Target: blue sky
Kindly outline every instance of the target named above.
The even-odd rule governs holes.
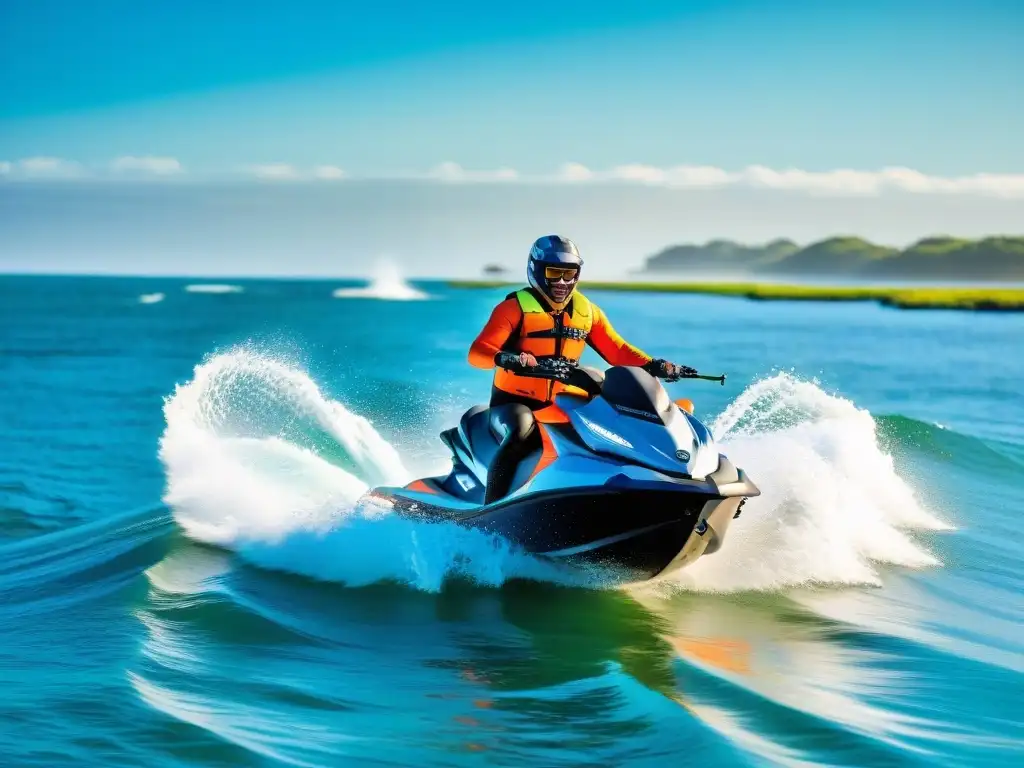
[[[552,173],[569,161],[597,171],[632,163],[651,167],[706,166],[737,171],[752,165],[823,172],[839,168],[871,170],[897,165],[944,178],[977,173],[1024,174],[1024,4],[1018,0],[812,2],[688,1],[642,3],[521,0],[513,4],[304,2],[36,0],[0,5],[0,161],[11,175],[22,158],[47,157],[103,168],[119,157],[163,158],[190,175],[235,173],[244,168],[311,169],[324,165],[356,176],[423,173],[445,161],[478,170],[510,168],[523,175]]]
[[[754,243],[785,236],[804,242],[835,234],[855,234],[900,246],[927,235],[1018,234],[1024,218],[1024,6],[1023,0],[778,0],[606,2],[602,0],[495,3],[190,0],[0,0],[0,271],[263,274],[363,274],[375,258],[393,258],[414,274],[478,274],[481,258],[519,265],[534,237],[556,231],[575,238],[586,251],[591,274],[617,275],[668,244],[727,237]]]

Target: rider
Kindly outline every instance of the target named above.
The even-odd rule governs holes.
[[[535,423],[532,412],[550,404],[559,392],[586,393],[562,381],[519,375],[554,359],[564,358],[576,364],[588,343],[609,365],[642,367],[653,375],[667,378],[696,374],[694,369],[654,358],[628,343],[616,332],[602,310],[577,290],[583,262],[576,245],[568,239],[555,234],[536,239],[529,253],[527,272],[529,287],[511,293],[494,308],[488,321],[469,349],[469,363],[477,368],[495,368],[490,406],[508,405],[508,415],[502,418],[506,433],[489,471],[485,503],[501,497],[507,491],[516,464],[528,450]]]

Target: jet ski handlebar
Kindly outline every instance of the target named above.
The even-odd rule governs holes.
[[[690,374],[676,377],[665,377],[666,381],[672,382],[676,382],[683,379],[696,379],[712,381],[719,381],[723,387],[724,386],[726,377],[725,373],[719,376],[698,374]]]
[[[538,361],[538,365],[534,367],[524,367],[516,372],[519,376],[559,380],[564,381],[570,378],[579,367],[578,362],[564,357],[540,357]]]
[[[517,367],[516,374],[525,377],[558,380],[565,382],[572,378],[578,378],[577,372],[581,370],[578,362],[567,358],[551,356],[538,358],[538,365],[532,368],[522,367]],[[716,376],[696,373],[691,373],[678,376],[658,376],[672,383],[685,379],[696,379],[720,382],[724,387],[726,374]]]

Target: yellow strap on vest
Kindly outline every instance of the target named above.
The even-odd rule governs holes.
[[[534,295],[527,290],[523,289],[516,292],[515,295],[521,309],[525,313],[545,313],[546,311]],[[591,309],[591,304],[587,298],[580,292],[576,291],[573,296],[573,315],[577,314],[584,317],[588,317],[592,314]]]
[[[590,301],[582,293],[577,290],[573,296],[573,314],[585,317],[590,317],[592,314]]]
[[[515,295],[521,309],[524,313],[544,313],[545,311],[540,302],[526,289],[517,291]]]

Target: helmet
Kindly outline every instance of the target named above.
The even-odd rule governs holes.
[[[563,309],[568,303],[577,286],[582,267],[583,261],[575,244],[569,239],[556,235],[549,235],[537,239],[533,244],[528,257],[527,279],[530,285],[544,296],[555,309]],[[568,288],[557,286],[560,280],[568,281]],[[556,296],[564,293],[560,300]],[[568,271],[573,270],[575,275]]]

